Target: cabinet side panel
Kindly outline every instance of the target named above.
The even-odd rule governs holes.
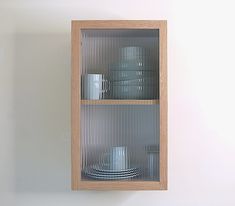
[[[166,20],[161,22],[160,35],[160,181],[162,189],[167,189],[167,24]]]
[[[72,188],[73,190],[77,190],[79,186],[80,176],[80,122],[80,101],[81,97],[80,90],[80,73],[79,64],[80,34],[80,30],[77,22],[72,22],[72,33],[71,44],[72,52],[71,50],[72,58],[72,90],[71,88],[72,93],[71,98],[72,96],[71,106],[72,110],[71,113],[72,129],[71,127],[72,137],[71,141],[72,161]]]

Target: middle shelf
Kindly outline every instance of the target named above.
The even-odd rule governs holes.
[[[152,100],[125,100],[109,99],[103,99],[101,100],[81,100],[81,104],[84,105],[152,105],[159,104],[159,100],[156,99]]]

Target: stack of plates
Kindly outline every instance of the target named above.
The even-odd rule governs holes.
[[[145,48],[141,47],[125,47],[121,49],[121,55],[120,53],[121,58],[120,62],[111,65],[111,71],[110,75],[112,96],[113,98],[124,99],[147,99],[156,98],[157,78],[157,74],[155,69],[154,71],[154,65],[150,58],[149,50]]]
[[[105,165],[96,164],[89,167],[86,167],[83,171],[83,172],[85,176],[93,179],[106,180],[113,180],[128,179],[136,177],[140,175],[140,169],[136,167],[132,167],[122,170],[111,170],[109,166],[110,165],[105,164]]]

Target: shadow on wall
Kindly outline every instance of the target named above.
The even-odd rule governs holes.
[[[14,101],[15,117],[15,178],[15,188],[16,192],[57,192],[70,190],[70,73],[70,34],[52,34],[54,33],[42,34],[20,33],[15,35],[15,60],[14,89],[15,97]]]
[[[47,193],[51,194],[58,193],[72,194],[76,198],[83,199],[88,203],[95,200],[88,195],[92,194],[96,201],[100,201],[104,205],[110,205],[110,201],[114,205],[118,205],[122,202],[130,198],[135,192],[109,192],[108,197],[106,192],[86,192],[72,193],[70,187],[71,180],[70,131],[70,77],[71,73],[70,68],[70,34],[25,34],[21,33],[16,35],[15,40],[15,79],[14,83],[15,95],[14,105],[15,111],[15,188],[15,192],[20,194],[31,193],[39,194],[40,193]]]

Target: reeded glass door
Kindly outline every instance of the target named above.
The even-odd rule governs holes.
[[[118,181],[122,180],[133,181],[144,180],[159,181],[159,106],[158,102],[159,92],[159,30],[153,30],[129,29],[125,30],[119,29],[115,30],[111,30],[82,30],[81,49],[81,79],[82,97],[83,103],[81,107],[81,157],[82,167],[81,176],[83,180],[99,180],[104,181],[113,180]],[[134,100],[131,104],[128,100]],[[142,100],[148,100],[143,103]]]

